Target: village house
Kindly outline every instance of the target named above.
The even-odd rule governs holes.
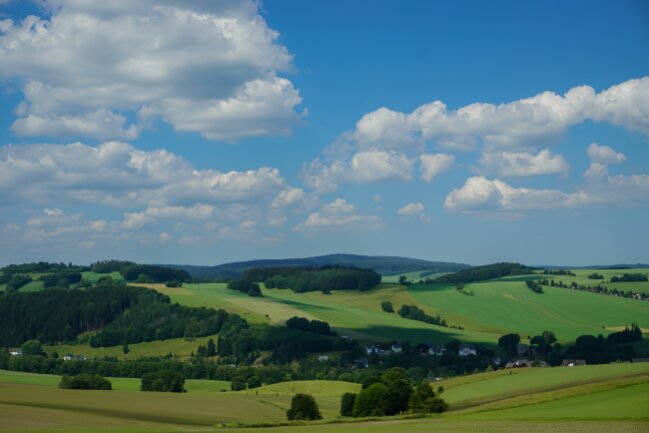
[[[394,343],[391,347],[391,352],[397,354],[402,352],[402,347],[399,345],[394,345]]]
[[[442,346],[434,344],[430,344],[432,345],[429,345],[428,352],[430,355],[439,356],[443,355],[446,351],[446,350],[447,349]]]
[[[522,343],[518,343],[517,348],[517,353],[518,355],[522,355],[528,353],[530,346],[526,344]]]
[[[22,355],[22,350],[19,348],[11,348],[13,349],[9,349],[10,354],[13,356]]]
[[[72,361],[70,360],[85,361],[87,358],[85,356],[81,355],[76,355],[68,353],[63,357],[64,361]]]
[[[461,345],[458,351],[458,355],[461,357],[471,356],[475,356],[476,354],[476,350],[475,346],[463,344],[464,345]]]
[[[586,361],[582,359],[564,359],[562,362],[562,366],[567,366],[571,367],[576,366],[584,366],[586,365]]]
[[[328,361],[329,359],[330,358],[326,355],[321,355],[318,357],[318,361],[321,362]]]

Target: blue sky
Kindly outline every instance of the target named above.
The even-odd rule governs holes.
[[[646,225],[649,215],[649,7],[645,2],[485,2],[266,1],[262,3],[164,0],[96,2],[55,0],[37,3],[0,1],[0,263],[47,260],[80,262],[117,257],[145,262],[211,264],[243,259],[302,256],[339,252],[407,256],[475,264],[506,260],[535,264],[599,264],[648,261]]]

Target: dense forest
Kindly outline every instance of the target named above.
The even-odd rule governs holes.
[[[524,265],[516,263],[497,263],[494,264],[470,268],[451,274],[441,276],[431,281],[433,283],[456,284],[500,278],[506,276],[531,274],[533,269]]]
[[[270,289],[274,288],[281,289],[289,288],[298,293],[313,291],[321,291],[326,293],[332,290],[351,290],[366,291],[371,289],[380,283],[381,279],[380,275],[371,269],[363,269],[350,267],[330,266],[320,267],[279,267],[255,268],[245,271],[243,280],[250,281],[264,282],[266,287]]]
[[[0,298],[0,345],[6,347],[20,344],[29,339],[37,339],[44,343],[71,341],[81,334],[92,331],[97,332],[89,339],[92,346],[110,346],[169,338],[206,336],[217,333],[228,320],[236,320],[224,311],[205,308],[192,308],[170,303],[169,298],[153,290],[131,286],[105,277],[94,287],[85,289],[51,290],[30,293],[12,292]]]

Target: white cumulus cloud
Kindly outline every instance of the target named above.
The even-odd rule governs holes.
[[[509,151],[497,152],[487,152],[483,153],[480,161],[486,171],[492,173],[505,177],[530,176],[562,173],[569,170],[570,166],[566,160],[562,155],[553,154],[549,149],[544,149],[535,154],[528,152],[513,152]]]
[[[17,108],[13,131],[22,135],[77,136],[104,139],[132,139],[157,119],[161,119],[180,131],[197,132],[209,139],[230,140],[251,136],[288,134],[299,118],[296,108],[301,102],[299,94],[290,81],[278,74],[293,71],[292,56],[278,41],[279,34],[267,26],[255,1],[186,1],[152,0],[97,2],[73,0],[53,0],[48,2],[51,14],[48,18],[29,16],[20,23],[5,19],[0,26],[0,77],[7,79],[18,78],[23,85],[24,100]]]

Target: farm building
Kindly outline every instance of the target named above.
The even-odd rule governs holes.
[[[462,357],[471,356],[475,356],[476,354],[476,350],[475,346],[471,345],[466,345],[464,344],[460,346],[458,353],[458,355]]]

